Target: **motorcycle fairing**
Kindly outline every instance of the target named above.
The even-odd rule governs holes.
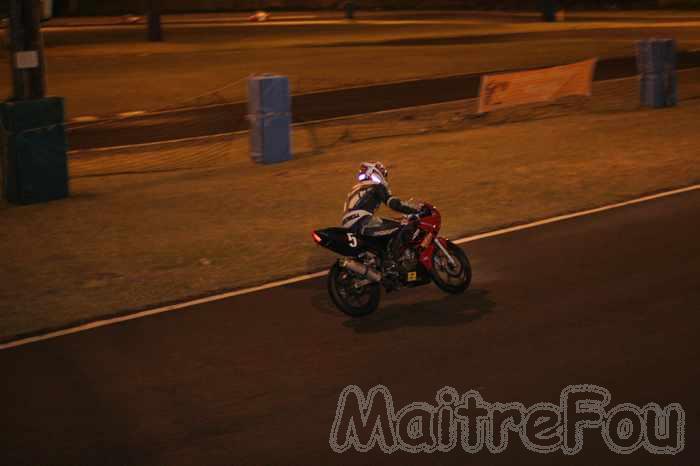
[[[434,241],[426,248],[421,252],[419,259],[420,264],[428,271],[433,271],[433,258],[434,252],[436,247]],[[447,242],[443,237],[438,237],[436,241],[440,241],[443,247],[447,247]]]
[[[390,236],[372,237],[352,233],[348,228],[336,227],[313,231],[320,238],[319,244],[324,247],[343,256],[350,257],[355,257],[364,252],[369,251],[374,253],[383,258]]]

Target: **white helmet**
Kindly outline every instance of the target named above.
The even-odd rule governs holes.
[[[358,181],[367,181],[388,186],[388,171],[381,162],[362,162],[358,175]]]

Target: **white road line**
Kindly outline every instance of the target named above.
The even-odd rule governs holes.
[[[496,236],[499,236],[515,232],[566,220],[590,215],[624,207],[638,204],[666,197],[680,194],[700,189],[700,184],[664,192],[635,199],[568,214],[562,215],[525,224],[497,230],[459,239],[454,241],[455,244],[462,244]]]
[[[138,312],[131,314],[97,321],[82,325],[31,337],[24,338],[0,344],[0,351],[90,330],[146,317],[165,313],[257,292],[280,287],[325,276],[328,270],[320,272],[302,275],[253,287],[206,297],[171,305]],[[462,244],[496,236],[500,236],[553,223],[594,214],[684,193],[700,190],[700,184],[690,186],[600,207],[545,219],[525,224],[497,230],[454,240],[454,244]]]
[[[81,116],[70,119],[70,122],[80,123],[91,122],[95,122],[99,120],[100,118],[96,116]]]
[[[145,115],[147,112],[143,110],[134,110],[136,111],[132,111],[119,113],[116,115],[121,118],[129,118],[138,116]]]
[[[323,271],[315,273],[303,275],[269,283],[254,287],[229,292],[185,302],[138,312],[118,317],[101,320],[86,324],[57,331],[0,344],[0,350],[3,350],[77,333],[93,329],[116,324],[137,319],[190,307],[222,300],[238,296],[296,283],[322,277],[326,275],[328,271]]]

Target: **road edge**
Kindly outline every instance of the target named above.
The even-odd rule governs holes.
[[[62,327],[35,331],[0,339],[0,351],[104,327],[151,316],[162,314],[222,300],[319,278],[327,274],[327,270],[322,270],[263,283],[256,286],[234,289],[212,291],[201,295],[159,304],[150,305],[139,309],[123,310],[108,316],[69,323]],[[529,229],[595,214],[700,190],[700,183],[670,189],[653,191],[632,199],[588,209],[565,213],[530,222],[512,224],[484,232],[474,234],[453,240],[454,244],[464,244]]]

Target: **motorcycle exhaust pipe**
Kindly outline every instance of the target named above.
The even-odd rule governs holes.
[[[343,267],[351,271],[368,279],[373,282],[380,282],[382,279],[382,274],[376,270],[372,269],[366,265],[355,260],[346,258],[341,261],[340,264]]]

